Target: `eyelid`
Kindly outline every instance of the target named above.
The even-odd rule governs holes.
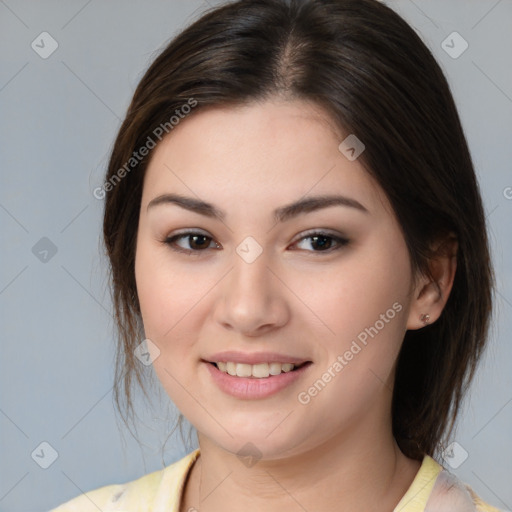
[[[208,249],[219,250],[222,246],[214,237],[200,229],[196,228],[189,228],[174,232],[170,235],[165,237],[161,242],[170,247],[172,251],[183,253],[190,255],[200,256],[202,253],[206,253]],[[343,234],[324,228],[313,228],[297,235],[295,240],[289,245],[292,246],[315,235],[332,239],[337,246],[321,251],[304,251],[308,253],[321,254],[330,254],[348,245],[352,241]],[[210,243],[215,243],[217,247],[213,248],[208,247],[201,250],[185,249],[179,246],[175,245],[175,241],[183,238],[187,238],[196,235],[203,236],[211,241]]]
[[[327,228],[313,228],[308,230],[307,230],[298,234],[294,243],[303,239],[303,238],[307,238],[314,235],[321,235],[338,239],[343,239],[348,240],[348,237],[344,236],[342,233],[336,232]]]
[[[213,237],[206,232],[197,228],[187,228],[173,233],[165,237],[161,242],[171,248],[173,251],[190,255],[200,256],[202,252],[206,252],[206,250],[199,250],[185,249],[179,246],[174,245],[174,241],[183,238],[187,238],[196,235],[203,236],[213,242],[218,246],[220,245]],[[214,250],[220,250],[217,246]]]
[[[296,240],[290,245],[294,245],[306,239],[313,237],[314,235],[321,236],[332,239],[336,242],[337,246],[333,248],[330,248],[324,251],[305,251],[309,253],[320,254],[330,254],[348,245],[351,241],[348,237],[338,232],[333,232],[332,230],[325,228],[313,228],[297,235]]]

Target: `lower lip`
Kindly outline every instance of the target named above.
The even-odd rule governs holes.
[[[236,377],[221,371],[213,364],[205,362],[208,370],[214,381],[223,392],[237,398],[249,400],[265,398],[274,395],[302,377],[312,363],[309,362],[295,370],[288,372],[283,372],[278,375],[265,378],[256,378]]]

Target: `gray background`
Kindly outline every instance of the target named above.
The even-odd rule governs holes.
[[[161,446],[173,415],[165,414],[165,398],[160,409],[141,408],[143,447],[136,443],[124,428],[118,429],[112,405],[113,324],[104,263],[99,242],[103,203],[91,193],[100,184],[111,145],[138,80],[160,48],[181,28],[200,15],[209,3],[200,1],[48,1],[0,0],[0,125],[1,177],[0,200],[1,250],[0,283],[1,339],[0,374],[0,510],[5,512],[44,511],[82,492],[110,483],[128,481],[162,466]],[[512,328],[512,246],[509,226],[512,212],[512,131],[511,0],[387,1],[416,28],[445,70],[456,98],[479,177],[487,213],[498,283],[498,292],[490,346],[467,401],[456,437],[456,458],[467,452],[468,457],[454,472],[492,504],[512,510],[512,347],[509,334]],[[30,45],[45,30],[60,45],[51,56],[43,60]],[[470,44],[462,55],[454,60],[440,45],[455,30]],[[166,465],[190,451],[177,437],[169,439],[164,457]],[[59,455],[46,470],[37,465],[51,462],[51,448],[37,448],[45,440]],[[47,237],[58,252],[40,252],[49,248]]]

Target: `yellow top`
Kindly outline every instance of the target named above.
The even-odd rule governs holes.
[[[186,478],[193,464],[201,452],[197,449],[178,461],[161,470],[155,471],[129,483],[118,485],[109,485],[81,495],[54,509],[50,512],[113,512],[179,512],[183,489]],[[470,487],[462,483],[430,457],[425,455],[420,468],[411,485],[394,510],[394,512],[435,512],[439,510],[483,512],[500,512],[500,510],[483,502]]]

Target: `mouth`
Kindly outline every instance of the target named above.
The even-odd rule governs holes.
[[[203,360],[204,367],[208,370],[209,377],[214,385],[223,393],[242,400],[255,400],[268,398],[290,388],[296,383],[303,379],[313,361],[302,361],[296,358],[293,363],[289,361],[290,357],[281,357],[277,355],[270,357],[275,361],[262,362],[254,356],[251,364],[247,363],[248,356],[238,357],[246,362],[224,361],[220,360],[212,361]]]
[[[266,362],[254,364],[240,363],[229,361],[220,361],[214,362],[208,361],[208,363],[214,366],[220,371],[233,377],[249,378],[256,379],[263,379],[277,376],[283,373],[287,373],[296,371],[312,363],[310,361],[306,361],[302,363],[276,362]]]

